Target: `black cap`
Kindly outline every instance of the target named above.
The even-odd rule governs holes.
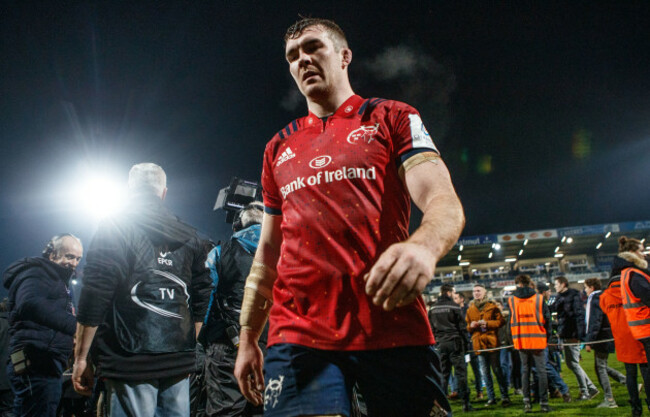
[[[541,283],[538,283],[537,288],[538,292],[542,293],[551,289],[549,287],[546,283],[542,282],[539,282]]]

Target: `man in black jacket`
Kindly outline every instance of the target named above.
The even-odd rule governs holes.
[[[150,163],[133,165],[129,175],[130,203],[123,213],[101,224],[89,249],[82,288],[79,300],[73,383],[79,393],[90,395],[93,385],[93,372],[87,358],[90,346],[93,342],[92,360],[98,375],[105,379],[107,404],[110,416],[137,415],[163,415],[171,417],[189,416],[189,374],[195,370],[195,341],[207,309],[212,285],[205,263],[206,250],[196,231],[164,208],[162,201],[166,195],[166,175],[160,166]]]
[[[61,394],[62,374],[72,350],[76,321],[73,315],[71,298],[67,285],[70,278],[82,257],[83,249],[79,239],[70,234],[54,236],[43,251],[43,257],[24,258],[12,264],[4,273],[4,286],[9,290],[8,301],[10,336],[9,351],[12,359],[7,366],[7,371],[15,397],[14,402],[14,409],[17,416],[55,416]]]
[[[586,400],[591,399],[598,395],[599,391],[581,367],[579,363],[580,351],[580,347],[577,343],[585,340],[585,312],[579,292],[577,290],[569,288],[567,278],[563,276],[559,276],[554,279],[555,289],[558,294],[556,300],[550,307],[551,311],[557,312],[558,324],[558,335],[562,340],[563,343],[572,344],[576,344],[572,346],[564,345],[565,360],[568,368],[575,374],[581,393],[579,400]]]
[[[440,354],[443,376],[443,392],[447,393],[447,386],[453,365],[458,384],[460,397],[463,401],[463,411],[473,411],[469,401],[469,392],[467,384],[467,369],[464,357],[465,353],[466,340],[464,336],[465,326],[465,318],[461,312],[461,307],[453,301],[454,288],[449,284],[442,284],[440,297],[433,305],[428,314],[433,333],[436,340],[436,345]]]

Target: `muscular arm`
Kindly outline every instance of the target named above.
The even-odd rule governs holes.
[[[87,396],[91,396],[94,383],[94,376],[92,368],[88,364],[87,358],[89,350],[97,330],[97,326],[87,326],[78,323],[76,333],[74,353],[75,362],[74,360],[72,379],[74,389],[79,393]]]
[[[254,293],[248,292],[245,296],[242,306],[240,323],[257,323],[257,325],[249,327],[242,327],[240,334],[240,343],[236,361],[234,374],[238,381],[241,392],[252,403],[258,405],[262,404],[262,393],[264,389],[264,380],[262,372],[263,362],[262,353],[257,343],[262,329],[267,318],[267,310],[258,308],[257,303],[264,302],[260,294],[255,294],[255,300],[247,298]],[[280,227],[283,217],[264,214],[260,238],[254,261],[261,264],[270,269],[273,274],[273,279],[270,275],[264,279],[266,288],[272,288],[275,275],[274,274],[279,257],[282,238]],[[259,285],[250,276],[247,280],[247,292],[252,288],[248,284]],[[248,299],[252,308],[244,308]]]
[[[465,220],[461,203],[453,187],[449,173],[444,163],[438,158],[434,162],[428,161],[421,163],[406,171],[405,176],[405,183],[410,196],[423,213],[422,222],[416,231],[405,241],[391,245],[379,258],[366,276],[366,292],[372,299],[374,304],[388,310],[408,304],[415,300],[434,276],[436,263],[450,250],[457,240],[464,226]]]

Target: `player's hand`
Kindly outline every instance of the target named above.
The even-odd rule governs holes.
[[[472,321],[470,324],[470,328],[474,329],[475,328],[479,325],[479,322],[477,321]]]
[[[366,292],[372,299],[373,303],[387,311],[406,305],[414,301],[422,292],[433,277],[437,260],[427,248],[419,244],[406,241],[391,245],[379,258],[365,277],[366,283]]]
[[[94,373],[92,367],[88,365],[85,359],[76,359],[73,365],[72,382],[75,391],[84,396],[91,396],[94,385]]]
[[[257,406],[263,404],[264,380],[262,371],[263,363],[263,357],[262,352],[257,343],[242,337],[239,347],[235,365],[234,374],[237,379],[239,386],[241,392],[247,400]]]

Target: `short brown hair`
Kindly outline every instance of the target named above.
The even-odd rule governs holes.
[[[597,290],[601,290],[602,286],[600,279],[596,278],[588,278],[590,279],[586,279],[584,282],[585,285],[590,287],[597,291]]]
[[[443,284],[441,287],[440,294],[443,295],[444,295],[448,292],[450,292],[454,290],[454,286],[450,284]]]
[[[522,275],[518,275],[515,279],[515,285],[517,285],[521,284],[526,287],[530,285],[532,281],[530,276],[526,274],[520,274]]]
[[[559,277],[555,277],[554,280],[564,284],[564,285],[568,287],[569,283],[567,278],[563,276],[557,276]]]
[[[634,252],[638,250],[640,245],[643,249],[643,245],[640,240],[632,238],[627,238],[626,236],[622,236],[618,239],[619,245],[619,253],[624,252]]]
[[[346,37],[342,29],[333,21],[328,19],[305,17],[301,17],[301,19],[297,21],[288,28],[285,34],[284,39],[285,44],[291,39],[295,39],[301,36],[306,29],[313,26],[320,26],[328,32],[329,36],[332,41],[337,52],[342,48],[347,48],[348,45]]]

